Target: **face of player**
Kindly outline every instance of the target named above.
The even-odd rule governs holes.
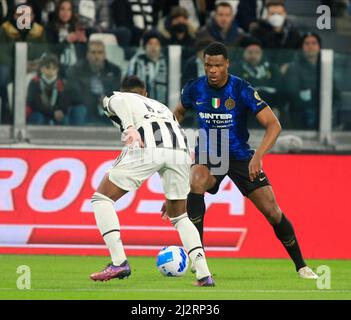
[[[205,55],[204,60],[204,66],[206,75],[208,79],[208,82],[212,87],[219,88],[225,85],[226,81],[227,83],[228,73],[229,61],[222,55],[214,55],[216,56]]]
[[[313,36],[310,36],[306,37],[303,43],[303,51],[306,57],[317,57],[320,51],[320,46],[317,39]]]
[[[231,7],[218,6],[214,19],[219,27],[224,30],[228,30],[231,27],[234,17],[233,11]]]
[[[156,38],[151,38],[147,43],[145,46],[145,50],[148,57],[152,60],[158,60],[161,50],[161,46],[160,41]]]
[[[62,2],[61,6],[60,6],[58,15],[59,21],[63,22],[61,23],[66,23],[70,21],[72,17],[73,12],[72,11],[72,7],[70,2],[68,1],[64,1],[66,2]]]
[[[246,62],[253,66],[255,66],[259,65],[262,59],[262,50],[260,46],[256,45],[250,45],[245,49],[243,57]]]
[[[105,60],[106,56],[105,49],[103,45],[101,44],[95,43],[90,45],[88,51],[87,56],[88,62],[89,60],[90,65],[96,68],[102,68],[104,65]]]

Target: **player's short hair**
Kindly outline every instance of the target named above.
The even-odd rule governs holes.
[[[127,76],[124,78],[122,82],[120,91],[123,92],[130,92],[137,88],[141,89],[146,90],[146,86],[144,82],[139,77],[132,75],[131,76]]]
[[[212,43],[208,45],[204,51],[204,55],[203,55],[205,58],[205,55],[213,56],[218,55],[223,55],[225,59],[228,59],[228,52],[226,47],[223,43],[219,42],[212,42]]]

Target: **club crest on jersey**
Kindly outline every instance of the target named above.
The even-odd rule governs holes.
[[[216,109],[218,109],[220,106],[220,98],[212,98],[212,107]]]
[[[254,98],[255,96],[256,100],[261,101],[262,101],[262,100],[257,91],[254,92]]]
[[[228,110],[232,110],[235,106],[235,102],[232,98],[228,98],[225,102],[225,106]]]

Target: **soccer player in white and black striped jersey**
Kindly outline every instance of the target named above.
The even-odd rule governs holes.
[[[179,233],[182,243],[197,271],[195,286],[214,286],[214,282],[208,268],[199,233],[188,217],[186,210],[186,200],[189,189],[189,175],[191,162],[184,134],[175,119],[172,112],[164,105],[157,101],[147,98],[144,84],[138,77],[132,76],[125,79],[122,84],[122,92],[114,92],[103,99],[104,111],[114,124],[121,127],[122,139],[126,145],[121,154],[106,174],[97,190],[92,197],[92,204],[97,225],[110,252],[112,262],[100,272],[94,273],[90,276],[92,280],[106,281],[115,278],[126,278],[132,273],[125,254],[120,235],[120,227],[119,220],[114,208],[114,203],[129,191],[137,189],[148,178],[156,172],[160,174],[166,198],[167,212],[171,222]]]

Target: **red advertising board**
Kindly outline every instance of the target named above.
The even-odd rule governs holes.
[[[90,198],[106,171],[120,151],[74,150],[0,149],[0,253],[17,253],[103,255],[108,254],[96,225],[90,202]],[[264,168],[273,186],[280,207],[293,223],[304,255],[308,258],[330,258],[351,259],[350,243],[348,234],[351,226],[351,206],[349,201],[351,186],[351,156],[317,155],[267,155],[264,160]],[[281,258],[287,257],[285,251],[275,237],[272,228],[256,208],[242,196],[231,180],[225,179],[216,195],[206,195],[207,210],[205,224],[205,245],[208,256],[224,257]],[[154,175],[144,183],[140,190],[125,195],[115,207],[120,220],[122,239],[129,255],[155,255],[157,251],[165,245],[180,244],[178,235],[169,222],[161,221],[160,212],[164,197],[158,175]]]

